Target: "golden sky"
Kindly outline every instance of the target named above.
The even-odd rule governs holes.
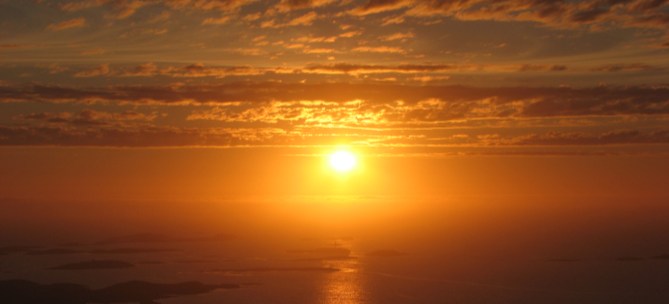
[[[40,181],[56,190],[69,187],[58,183],[92,183],[82,164],[119,163],[119,168],[149,167],[134,174],[102,164],[105,173],[95,177],[104,185],[115,179],[119,189],[134,189],[126,177],[135,174],[142,181],[169,165],[183,168],[165,173],[169,184],[177,184],[192,161],[206,171],[204,180],[235,180],[234,175],[218,176],[203,160],[218,162],[205,148],[215,148],[226,163],[237,160],[253,164],[266,158],[276,161],[266,172],[298,158],[307,164],[341,144],[359,150],[366,173],[395,164],[408,168],[425,166],[422,180],[435,180],[437,168],[455,159],[465,159],[455,175],[486,172],[473,160],[497,157],[488,186],[519,170],[520,180],[534,181],[533,174],[525,171],[532,159],[554,159],[539,166],[551,172],[567,166],[561,176],[582,178],[584,158],[624,175],[625,181],[648,172],[640,163],[665,164],[669,145],[669,2],[645,0],[604,1],[468,0],[276,0],[176,0],[0,1],[0,145],[5,146],[3,164],[6,196],[29,196],[31,184]],[[663,193],[656,184],[635,185],[613,181],[594,182],[600,194],[618,183],[631,187],[630,193]],[[202,181],[181,195],[219,196],[240,187],[207,192]],[[556,194],[561,191],[552,180],[565,180],[554,176],[541,181]],[[388,179],[375,185],[380,190],[402,183]],[[472,179],[454,186],[462,190],[478,183]],[[245,169],[239,172],[258,177],[269,173]],[[59,170],[59,158],[76,168]],[[494,171],[509,162],[518,166]],[[654,181],[662,174],[654,173],[646,179]],[[428,192],[443,187],[433,182]],[[434,164],[415,165],[405,159]],[[603,171],[586,171],[595,178]],[[288,189],[278,182],[271,189]],[[99,192],[110,196],[115,187]],[[135,196],[151,196],[138,190]]]

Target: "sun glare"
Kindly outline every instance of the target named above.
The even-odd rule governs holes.
[[[351,152],[346,150],[338,150],[329,155],[329,163],[332,169],[338,172],[348,172],[352,170],[356,167],[357,163],[357,159],[355,155]]]

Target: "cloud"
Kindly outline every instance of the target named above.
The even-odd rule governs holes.
[[[301,37],[295,38],[294,41],[302,43],[332,43],[336,41],[338,37],[339,36],[315,36],[317,37],[311,36],[303,36]]]
[[[205,19],[202,23],[202,25],[219,25],[227,23],[232,18],[229,16],[222,16],[224,17],[213,18],[209,18]]]
[[[631,0],[613,1],[595,0],[573,1],[502,0],[500,1],[476,0],[367,0],[345,11],[350,15],[363,17],[376,14],[394,12],[393,16],[384,16],[383,25],[403,23],[406,17],[419,18],[435,16],[445,16],[460,20],[484,20],[533,22],[554,28],[586,28],[594,30],[631,27],[659,29],[665,32],[669,22],[669,2],[662,0]],[[140,8],[151,5],[160,5],[175,10],[199,10],[210,11],[215,10],[228,13],[237,11],[241,8],[256,1],[253,0],[167,0],[163,1],[153,0],[91,0],[89,1],[70,1],[59,5],[62,10],[70,12],[99,7],[107,7],[110,11],[109,16],[118,19],[128,18],[136,13]],[[265,14],[270,16],[274,12],[287,13],[300,10],[313,9],[334,5],[337,1],[329,0],[280,0]],[[298,25],[311,24],[309,20],[295,20]],[[272,23],[266,20],[265,27],[271,27]],[[281,23],[274,21],[273,23],[284,25],[290,22]],[[310,18],[309,14],[298,17]]]
[[[666,70],[666,67],[638,63],[634,64],[615,64],[573,68],[563,64],[446,64],[424,63],[388,65],[372,64],[360,64],[340,62],[325,64],[308,64],[304,66],[226,66],[208,65],[197,63],[180,66],[150,63],[141,64],[133,67],[123,66],[115,66],[113,70],[107,63],[75,72],[74,77],[95,77],[99,76],[122,77],[143,77],[160,76],[176,78],[223,78],[233,76],[255,76],[260,80],[269,75],[288,78],[301,74],[348,76],[350,80],[357,76],[369,74],[398,74],[386,76],[395,78],[397,82],[405,82],[412,79],[405,78],[406,74],[420,74],[413,77],[426,76],[440,78],[475,73],[480,76],[522,73],[556,73],[568,71],[582,75],[596,75],[603,72],[660,72]],[[317,37],[305,36],[295,39],[295,43],[280,44],[286,49],[307,54],[340,54],[341,50],[332,46],[331,42],[338,36]],[[398,54],[402,49],[368,47],[359,47],[352,50],[360,52]],[[248,49],[237,49],[228,51],[251,55],[259,55],[261,51],[257,47]],[[267,44],[266,36],[259,36],[252,40],[257,44],[262,45]],[[309,43],[320,44],[328,43],[327,47],[313,46]],[[68,66],[61,66],[61,71],[67,70]],[[340,76],[339,81],[346,80]]]
[[[63,124],[79,126],[117,125],[122,125],[128,122],[147,122],[152,121],[161,115],[158,112],[146,113],[127,110],[119,113],[98,111],[89,109],[85,109],[77,113],[67,112],[44,112],[19,115],[14,118],[18,120],[42,122],[52,124]]]
[[[282,143],[282,137],[286,132],[280,129],[266,128],[195,128],[164,126],[140,125],[127,126],[109,125],[79,125],[75,127],[63,125],[52,125],[17,125],[9,126],[0,124],[0,145],[39,145],[77,146],[138,147],[166,147],[189,146],[237,146],[260,145],[271,143]]]
[[[383,19],[382,25],[385,26],[395,24],[401,24],[405,22],[405,17],[402,15],[399,15],[395,16],[390,16]]]
[[[153,63],[145,63],[129,69],[125,69],[121,74],[121,76],[134,77],[146,77],[158,75],[160,72],[158,66]]]
[[[28,112],[15,115],[12,121],[0,121],[0,145],[71,145],[149,147],[172,146],[245,146],[264,145],[275,146],[329,144],[335,139],[367,144],[371,146],[426,147],[460,146],[465,147],[505,147],[669,144],[669,130],[665,126],[669,118],[669,87],[593,87],[589,88],[481,87],[378,84],[323,83],[319,84],[237,82],[220,84],[178,84],[167,86],[131,86],[72,88],[49,86],[0,86],[0,101],[36,104],[52,101],[52,111]],[[162,118],[169,112],[161,106],[184,106],[178,112],[188,114]],[[148,63],[145,70],[155,70]]]
[[[82,10],[101,6],[109,2],[109,0],[85,0],[83,1],[71,1],[63,3],[60,4],[60,9],[70,12],[74,12]]]
[[[623,144],[648,144],[669,143],[669,129],[660,129],[658,130],[645,131],[637,130],[618,130],[595,134],[591,134],[580,132],[549,132],[541,134],[534,134],[517,137],[508,141],[508,144],[521,145],[600,145]]]
[[[16,116],[15,119],[26,120],[36,120],[51,123],[59,123],[68,122],[71,117],[72,117],[72,113],[67,112],[51,113],[41,112],[43,113],[34,113]]]
[[[110,74],[111,70],[110,69],[109,64],[101,64],[101,65],[97,67],[92,69],[84,70],[78,72],[74,74],[75,77],[84,78],[86,78],[102,76]]]
[[[358,30],[353,30],[349,31],[342,33],[337,36],[340,38],[350,38],[361,35],[362,33],[362,31]]]
[[[341,103],[316,100],[304,101],[285,102],[275,101],[258,104],[237,104],[224,107],[219,107],[208,110],[197,111],[188,116],[187,120],[214,120],[230,122],[242,122],[246,123],[253,122],[273,123],[284,122],[300,122],[303,124],[320,124],[324,123],[353,124],[370,124],[378,122],[379,115],[375,114],[369,115],[370,113],[363,111],[358,111],[359,101],[353,101]]]
[[[93,8],[104,7],[109,10],[108,17],[115,19],[125,19],[134,15],[140,9],[146,6],[155,5],[162,5],[175,10],[202,10],[209,11],[216,10],[224,12],[233,12],[244,6],[256,1],[254,0],[87,0],[83,1],[72,1],[64,3],[59,6],[63,11],[72,12]],[[165,18],[169,15],[162,15],[158,20]]]
[[[172,17],[172,13],[169,11],[168,10],[164,10],[159,14],[157,14],[152,17],[147,21],[150,23],[157,23],[164,22],[168,20]]]
[[[409,80],[423,82],[443,81],[450,79],[450,76],[431,76],[425,75],[427,76],[415,76],[410,78]]]
[[[47,66],[50,75],[51,74],[56,74],[64,72],[68,70],[69,70],[69,68],[56,64],[51,64]]]
[[[290,21],[287,25],[290,26],[299,26],[299,25],[303,26],[310,25],[318,18],[318,14],[317,13],[312,11],[313,12],[310,12],[295,18]]]
[[[82,55],[87,56],[102,55],[106,53],[106,49],[102,48],[97,47],[99,48],[94,48],[82,50],[80,53]]]
[[[446,16],[461,20],[527,21],[539,23],[547,26],[559,28],[587,27],[594,30],[613,27],[630,27],[653,28],[665,30],[669,22],[669,12],[663,9],[669,7],[669,2],[662,0],[657,1],[637,0],[609,1],[595,0],[571,1],[503,0],[499,1],[473,0],[370,0],[350,10],[349,14],[362,16],[392,11],[401,11],[400,15],[391,16],[384,20],[384,25],[402,23],[405,16],[414,17]]]
[[[277,21],[273,19],[264,21],[260,24],[261,28],[279,28],[293,26],[307,26],[312,24],[319,16],[317,12],[311,11],[287,21],[282,23],[281,22],[277,23]]]
[[[49,24],[47,27],[48,30],[55,31],[60,31],[68,29],[84,27],[86,25],[86,21],[87,20],[82,17],[78,18],[76,18],[56,23]]]
[[[424,120],[441,120],[465,118],[537,117],[588,116],[669,115],[669,87],[600,87],[580,88],[558,87],[504,87],[500,88],[453,86],[429,86],[421,85],[325,83],[320,84],[236,82],[232,83],[211,85],[147,86],[122,86],[98,88],[71,88],[55,86],[0,86],[0,102],[46,102],[59,103],[66,102],[87,104],[96,102],[125,104],[204,105],[225,104],[233,102],[245,102],[251,105],[257,102],[315,100],[345,103],[354,100],[361,100],[356,106],[362,111],[408,114],[408,116],[394,118],[399,121],[408,117]]]
[[[260,75],[266,72],[262,69],[246,66],[230,66],[226,67],[214,66],[206,66],[202,64],[192,64],[181,67],[170,67],[160,70],[160,74],[175,77],[218,77],[218,78],[235,75],[236,76],[242,75],[246,76],[251,75]]]
[[[260,28],[278,28],[292,26],[304,26],[311,25],[318,17],[318,13],[312,11],[305,14],[301,15],[283,23],[279,23],[274,19],[267,20],[260,23]]]
[[[328,36],[317,36],[311,35],[303,36],[291,39],[291,42],[297,42],[292,44],[282,44],[285,46],[297,46],[294,48],[306,48],[307,46],[303,44],[329,43],[328,44],[334,43],[338,40],[344,38],[351,38],[356,36],[361,35],[361,31],[356,31],[347,31],[339,34]],[[261,36],[265,38],[266,38],[265,36]]]
[[[331,4],[335,2],[334,0],[282,0],[276,5],[276,9],[280,12],[286,12],[310,8],[315,8],[325,6]]]
[[[631,63],[627,64],[613,64],[598,66],[590,69],[591,71],[598,72],[630,72],[651,71],[658,71],[665,70],[665,68],[659,66],[655,66],[641,63]]]
[[[129,68],[121,69],[117,75],[125,77],[146,77],[159,75],[163,76],[192,78],[205,77],[223,78],[229,76],[256,76],[270,73],[277,74],[298,74],[302,73],[317,74],[349,74],[353,75],[387,73],[409,74],[414,73],[437,73],[476,70],[480,71],[489,68],[482,66],[425,64],[381,65],[372,65],[341,63],[329,64],[311,64],[301,68],[275,67],[229,66],[209,66],[202,64],[193,64],[179,67],[175,66],[168,66],[160,67],[153,63],[148,63]],[[332,48],[311,48],[303,44],[292,44],[284,46],[289,49],[302,49],[303,53],[316,54],[327,54],[337,52]],[[546,65],[548,66],[533,66],[532,70],[559,70],[561,66]],[[518,68],[505,68],[511,71]],[[495,66],[488,69],[496,70]]]
[[[521,72],[533,72],[546,71],[559,72],[568,70],[567,66],[563,65],[550,65],[530,64],[524,64],[519,66],[518,71]]]
[[[168,68],[167,72],[173,75],[189,77],[197,77],[214,76],[218,77],[230,75],[258,75],[264,72],[252,67],[208,67],[201,64],[194,64],[180,68],[172,69]]]
[[[352,49],[353,52],[375,53],[399,54],[404,54],[408,51],[404,49],[399,47],[387,46],[360,46]]]
[[[159,66],[154,63],[146,63],[131,67],[117,67],[113,73],[108,64],[106,64],[90,69],[81,71],[75,74],[76,77],[92,77],[105,75],[123,77],[144,77],[161,76],[179,78],[200,78],[204,77],[221,78],[232,76],[256,76],[271,72],[278,73],[283,73],[292,72],[292,70],[285,70],[282,68],[266,68],[246,66],[209,66],[199,63],[182,66]]]
[[[407,32],[403,33],[396,33],[380,37],[381,40],[386,41],[404,40],[415,37],[413,36],[415,35],[411,32]]]
[[[302,51],[306,54],[328,54],[337,52],[333,49],[327,48],[306,48]]]
[[[180,1],[183,2],[187,2],[191,4],[195,8],[203,10],[211,10],[228,11],[228,12],[237,10],[238,9],[255,1],[256,0],[195,0],[191,1]]]
[[[141,8],[145,6],[160,3],[159,1],[147,0],[87,0],[83,1],[72,1],[60,4],[60,9],[69,12],[76,12],[82,10],[106,6],[111,10],[107,16],[114,19],[125,19],[133,15]]]
[[[359,64],[337,63],[335,64],[314,64],[306,66],[302,71],[310,72],[314,72],[328,74],[338,74],[342,73],[359,74],[390,73],[414,73],[437,72],[443,72],[457,70],[459,66],[453,65],[408,64],[402,65],[373,65]]]
[[[353,15],[362,16],[396,10],[404,8],[411,5],[415,2],[411,0],[368,0],[366,3],[353,9],[348,12]]]
[[[484,7],[488,5],[495,5],[495,3],[490,1],[472,0],[451,0],[447,1],[431,0],[427,0],[425,1],[411,1],[411,7],[408,12],[408,15],[415,16],[428,16],[442,14],[447,15],[451,15],[453,14],[458,15],[458,13],[470,9],[476,5],[480,7]],[[506,1],[500,1],[500,10],[503,10],[508,7],[512,6],[514,1],[504,0]],[[539,0],[534,2],[541,3]],[[516,1],[521,3],[522,1]],[[550,3],[547,0],[546,3]]]
[[[152,4],[148,1],[144,0],[117,0],[110,3],[114,4],[113,5],[113,9],[112,18],[117,19],[125,19],[133,15],[141,8],[147,5]]]
[[[554,126],[548,131],[527,130],[521,126],[511,127],[502,125],[498,127],[457,125],[453,128],[412,124],[379,126],[366,123],[379,117],[359,115],[351,116],[344,112],[338,112],[326,103],[319,107],[309,105],[305,111],[298,106],[282,105],[270,105],[274,111],[266,113],[249,109],[232,116],[224,111],[199,111],[188,116],[192,120],[218,120],[225,123],[236,123],[235,127],[191,127],[172,125],[167,126],[144,122],[75,121],[77,116],[67,116],[67,122],[29,122],[22,124],[0,125],[0,145],[112,146],[125,147],[221,146],[225,147],[240,146],[248,147],[259,146],[297,146],[330,144],[334,139],[366,144],[370,147],[386,146],[403,147],[455,148],[510,147],[517,150],[523,147],[544,146],[542,153],[559,153],[564,150],[549,147],[577,146],[635,145],[643,151],[652,152],[654,148],[642,145],[669,144],[669,128],[650,128],[600,131],[595,128],[583,131],[556,130],[561,126]],[[322,108],[329,109],[329,113],[314,117],[312,111],[326,111]]]

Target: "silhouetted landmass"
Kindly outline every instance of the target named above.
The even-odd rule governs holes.
[[[619,261],[626,262],[640,261],[645,260],[645,258],[632,256],[623,256],[625,257],[620,257],[615,260]]]
[[[616,261],[625,262],[629,262],[644,261],[649,259],[660,260],[669,260],[669,254],[660,254],[662,255],[657,255],[649,258],[633,256],[627,256],[619,257],[615,259]],[[553,262],[575,262],[582,261],[581,259],[571,258],[552,258],[554,259],[549,259],[546,261]]]
[[[249,268],[227,269],[217,269],[213,270],[214,272],[233,273],[238,273],[261,272],[335,272],[340,270],[332,267],[258,267],[256,268]]]
[[[159,234],[154,234],[146,233],[144,234],[136,234],[117,237],[109,238],[104,240],[98,243],[105,244],[133,243],[153,243],[170,242],[174,241],[174,238],[165,235]]]
[[[165,264],[165,262],[156,260],[144,260],[146,261],[141,261],[137,262],[137,264],[152,265]]]
[[[67,242],[59,245],[59,246],[72,247],[78,247],[85,246],[86,244],[78,242]]]
[[[33,250],[28,252],[25,254],[32,255],[58,255],[77,254],[86,253],[85,251],[79,250],[70,249],[62,248],[51,248],[53,249],[49,249]]]
[[[396,257],[405,255],[405,253],[395,250],[378,250],[367,253],[367,256],[374,257]]]
[[[135,266],[130,263],[122,261],[112,260],[91,260],[93,261],[88,261],[66,264],[50,268],[54,270],[84,270],[107,269],[118,269],[131,268]]]
[[[173,252],[178,251],[174,249],[166,249],[144,248],[117,248],[107,249],[85,250],[80,250],[64,248],[53,248],[51,249],[46,249],[34,250],[26,252],[26,254],[31,255],[56,255],[79,254],[86,254],[84,253],[93,254],[131,254],[150,253]]]
[[[110,286],[102,289],[94,290],[82,285],[61,283],[45,285],[23,280],[0,281],[0,294],[2,303],[15,304],[75,304],[98,303],[134,303],[147,304],[156,303],[155,300],[171,297],[200,294],[223,288],[239,288],[237,284],[227,284],[209,285],[198,282],[188,282],[172,284],[160,284],[138,281],[131,281]]]
[[[662,254],[652,257],[653,259],[662,260],[669,260],[669,254]]]
[[[211,263],[215,262],[214,260],[198,259],[180,259],[178,260],[174,260],[174,263],[187,264],[196,264]]]
[[[98,242],[98,244],[114,244],[137,243],[160,243],[189,242],[212,241],[223,241],[233,239],[232,235],[222,234],[206,237],[174,237],[161,234],[143,233],[110,238]]]
[[[24,252],[30,250],[36,249],[38,247],[32,246],[9,246],[5,247],[0,247],[0,255],[4,255],[18,253]]]
[[[115,248],[113,249],[103,249],[93,250],[89,253],[98,254],[130,254],[151,253],[156,253],[175,252],[179,250],[173,249],[164,249],[142,248]]]

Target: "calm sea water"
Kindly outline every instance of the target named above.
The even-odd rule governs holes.
[[[212,229],[216,221],[203,215],[201,226],[172,217],[176,229],[144,234],[113,234],[157,227],[137,225],[133,217],[125,217],[126,228],[111,227],[88,229],[73,217],[59,226],[57,219],[51,222],[5,221],[2,247],[24,245],[33,247],[8,250],[0,256],[0,279],[23,279],[45,284],[67,282],[99,288],[131,280],[164,283],[191,281],[240,284],[240,288],[157,300],[161,303],[521,303],[667,303],[669,296],[669,217],[651,210],[665,210],[645,207],[649,212],[631,213],[632,207],[596,213],[600,204],[587,207],[561,207],[537,209],[526,206],[505,212],[495,207],[485,213],[480,207],[444,209],[426,208],[413,212],[402,210],[382,218],[363,216],[345,225],[337,225],[337,220],[312,213],[308,220],[274,210],[233,212],[217,216],[227,232],[222,236]],[[56,270],[51,267],[91,260],[112,260],[130,263],[133,267],[118,269]],[[189,224],[199,228],[198,232],[183,230]],[[170,217],[162,216],[160,225],[167,225]],[[359,206],[346,208],[363,212]],[[18,208],[11,212],[26,214]],[[342,213],[326,212],[335,217]]]

